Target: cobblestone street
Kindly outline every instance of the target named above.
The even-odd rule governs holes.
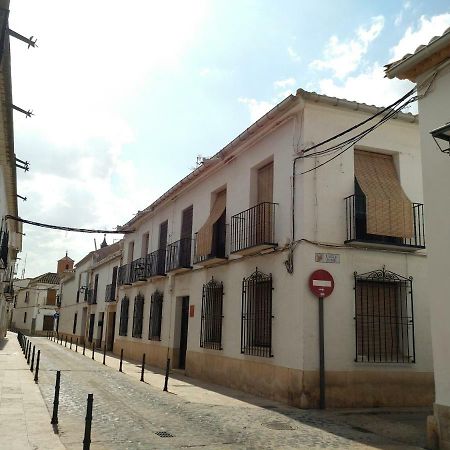
[[[32,338],[33,343],[42,350],[39,385],[51,416],[56,370],[61,370],[61,385],[59,415],[59,432],[62,443],[69,449],[80,449],[82,444],[87,393],[94,393],[94,406],[92,430],[92,449],[173,449],[177,448],[240,449],[313,449],[326,448],[418,449],[422,443],[419,438],[414,442],[415,423],[407,440],[401,441],[383,433],[382,426],[376,433],[357,425],[358,421],[328,412],[302,410],[215,386],[206,390],[207,385],[179,376],[170,379],[169,393],[162,392],[162,374],[146,370],[146,384],[139,381],[139,367],[131,363],[124,364],[124,374],[117,371],[118,363],[116,358],[107,357],[107,366],[102,366],[100,353],[96,355],[96,361],[92,361],[90,351],[86,350],[86,356],[57,344],[44,338]],[[156,433],[164,431],[170,437],[160,437]],[[399,422],[394,428],[402,427]]]

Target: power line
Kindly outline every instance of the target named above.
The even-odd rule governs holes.
[[[50,229],[67,231],[84,233],[113,234],[126,234],[133,233],[134,230],[123,231],[115,230],[105,230],[91,229],[70,227],[54,225],[37,222],[24,219],[10,215],[6,215],[5,218],[6,220],[9,219],[31,225]]]

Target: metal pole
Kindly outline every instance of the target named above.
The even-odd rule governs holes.
[[[61,372],[58,370],[56,373],[56,378],[55,389],[53,407],[53,413],[51,421],[51,424],[56,425],[58,424],[58,416],[59,398],[60,384],[60,380]]]
[[[83,340],[83,355],[85,355],[85,340]]]
[[[91,436],[92,412],[93,406],[93,394],[88,394],[87,403],[87,409],[85,421],[85,430],[83,444],[83,450],[90,450]]]
[[[121,349],[120,361],[119,372],[122,372],[122,368],[123,356],[123,349]]]
[[[67,347],[67,334],[65,337],[65,347]]]
[[[106,341],[104,344],[103,359],[103,365],[107,365],[105,364],[106,360]]]
[[[170,358],[167,359],[166,368],[165,379],[163,391],[167,392],[168,390],[168,382],[169,376],[170,362]]]
[[[38,350],[37,355],[36,368],[35,373],[34,380],[37,384],[38,380],[39,369],[40,359],[40,350]]]
[[[33,345],[32,356],[31,360],[30,371],[33,372],[34,367],[35,351],[35,345]]]
[[[142,360],[141,375],[140,381],[144,382],[144,378],[145,362],[145,354],[144,352]]]
[[[72,349],[72,335],[70,338],[70,349]]]
[[[95,358],[95,340],[93,340],[92,345],[92,360],[96,359]]]
[[[30,343],[28,351],[27,360],[27,364],[30,364],[31,348],[32,344],[30,340]]]
[[[319,297],[319,353],[320,367],[319,374],[320,392],[320,396],[319,403],[320,409],[325,409],[325,367],[324,344],[324,316],[323,301],[323,297]]]
[[[76,339],[76,346],[75,350],[77,353],[78,345],[78,336]]]

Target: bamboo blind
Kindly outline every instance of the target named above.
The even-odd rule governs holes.
[[[413,215],[412,204],[401,187],[397,174],[392,156],[378,153],[355,150],[355,176],[366,198],[367,234],[407,238],[411,238],[413,234]]]

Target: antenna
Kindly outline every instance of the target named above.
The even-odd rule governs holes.
[[[97,247],[96,238],[94,238],[94,246],[96,251],[97,251]]]
[[[22,271],[21,278],[22,279],[24,279],[25,272],[27,259],[27,252],[25,257],[24,264]]]

